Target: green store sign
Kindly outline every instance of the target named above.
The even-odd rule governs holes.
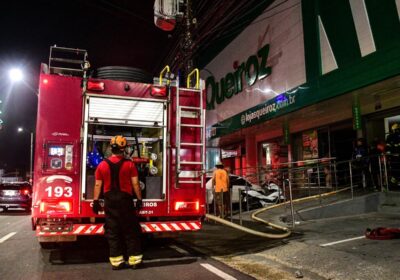
[[[234,72],[230,72],[220,79],[220,82],[216,82],[214,76],[208,77],[206,81],[207,97],[207,109],[211,110],[215,109],[215,104],[221,104],[227,99],[229,99],[233,96],[243,91],[243,74],[246,82],[249,87],[255,84],[257,80],[261,80],[267,77],[271,74],[271,67],[267,66],[269,50],[270,45],[267,44],[259,49],[256,55],[251,55],[246,62],[242,62]]]
[[[265,121],[300,108],[305,105],[303,99],[302,101],[303,93],[308,90],[302,87],[298,87],[290,91],[285,92],[274,98],[258,105],[245,111],[235,115],[208,128],[208,136],[210,139],[231,133],[239,129],[262,123]],[[287,133],[289,136],[289,129],[287,126]]]

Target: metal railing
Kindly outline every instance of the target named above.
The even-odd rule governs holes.
[[[396,186],[400,183],[400,165],[399,156],[395,155],[386,155],[382,154],[373,156],[344,161],[338,161],[334,158],[325,158],[306,161],[302,161],[287,163],[283,163],[273,168],[270,166],[265,166],[243,170],[231,170],[235,174],[246,174],[243,178],[250,182],[259,186],[264,192],[267,190],[269,183],[274,183],[280,187],[285,201],[290,202],[284,206],[289,207],[292,218],[291,225],[295,226],[293,200],[303,198],[314,196],[319,197],[317,202],[320,206],[325,198],[324,193],[341,192],[341,199],[353,199],[357,193],[364,193],[370,191],[379,191],[400,190],[400,186]],[[229,207],[228,209],[231,222],[235,214],[235,219],[239,219],[239,223],[242,224],[243,210],[249,211],[256,209],[255,204],[250,203],[249,187],[237,188],[230,188],[229,195]],[[207,188],[207,212],[219,216],[225,217],[224,208],[218,212],[218,206],[214,199],[215,195],[213,189]],[[264,205],[258,204],[259,207],[264,207],[272,204],[272,203]],[[278,199],[275,203],[283,202]],[[223,205],[224,200],[219,203]],[[348,189],[350,194],[346,194]]]

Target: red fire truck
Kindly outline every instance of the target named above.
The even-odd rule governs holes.
[[[102,159],[110,154],[109,140],[115,135],[123,135],[127,138],[129,146],[126,155],[136,163],[143,195],[143,207],[140,212],[142,230],[149,233],[162,232],[191,231],[199,230],[205,213],[205,99],[204,82],[199,79],[199,71],[196,69],[188,75],[186,87],[179,87],[179,79],[174,80],[167,65],[158,77],[149,81],[143,73],[133,68],[123,67],[104,67],[98,70],[96,78],[89,71],[89,64],[86,50],[65,48],[55,46],[50,48],[49,64],[42,64],[39,85],[36,135],[32,211],[32,226],[42,247],[54,242],[76,241],[78,235],[104,235],[104,213],[94,214],[92,208],[95,168]]]

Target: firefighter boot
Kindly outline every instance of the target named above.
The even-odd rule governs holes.
[[[126,268],[124,257],[122,255],[120,256],[114,257],[110,257],[109,259],[113,270],[119,270],[125,268]]]
[[[130,256],[128,260],[128,265],[133,269],[135,269],[141,266],[142,262],[142,259],[143,255],[139,255],[135,256]]]

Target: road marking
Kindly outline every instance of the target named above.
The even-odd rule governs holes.
[[[17,233],[18,232],[12,232],[8,234],[0,239],[0,243],[2,243]]]
[[[189,252],[175,245],[172,245],[168,246],[172,249],[173,249],[180,253],[185,255],[189,255]]]
[[[323,244],[320,244],[321,247],[325,247],[338,244],[347,242],[356,240],[363,239],[365,238],[364,234],[363,236],[356,237],[342,240],[337,241]]]
[[[167,262],[175,262],[191,260],[197,260],[200,258],[196,257],[193,257],[189,256],[191,257],[186,257],[168,258],[163,258],[147,260],[143,260],[143,263],[147,264],[150,263]]]
[[[235,280],[237,279],[233,277],[220,270],[209,264],[205,263],[201,263],[201,267],[202,266],[211,272],[215,274],[223,279],[228,280]]]

